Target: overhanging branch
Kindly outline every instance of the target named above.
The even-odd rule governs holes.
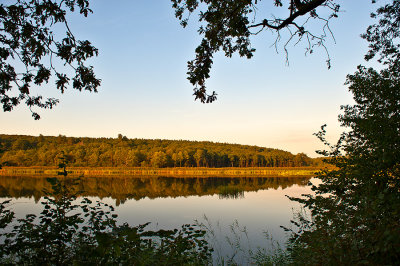
[[[289,17],[283,20],[274,20],[274,22],[280,21],[280,24],[276,25],[271,24],[267,19],[265,19],[260,23],[248,26],[248,28],[261,27],[259,26],[267,27],[272,29],[279,30],[291,24],[294,24],[294,20],[298,17],[304,15],[313,10],[319,6],[325,3],[327,0],[313,0],[307,3],[303,3],[299,0],[294,0],[294,5],[291,6],[291,13]]]

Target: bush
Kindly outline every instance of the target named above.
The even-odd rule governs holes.
[[[210,264],[212,250],[208,246],[204,238],[205,232],[195,225],[183,225],[181,229],[151,231],[146,229],[147,224],[132,227],[127,224],[117,225],[113,207],[100,202],[93,202],[86,198],[82,199],[80,204],[76,204],[76,197],[72,194],[70,186],[66,186],[63,179],[51,178],[47,180],[52,184],[52,196],[46,196],[43,205],[43,210],[39,216],[31,214],[11,225],[14,215],[6,206],[10,201],[3,202],[0,206],[0,228],[3,232],[0,236],[4,241],[0,246],[0,264],[47,265],[205,265]]]

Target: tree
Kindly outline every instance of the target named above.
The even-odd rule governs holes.
[[[90,156],[88,156],[88,166],[94,167],[98,165],[100,153],[98,149],[96,149],[92,151]]]
[[[167,158],[166,154],[162,151],[159,151],[154,153],[151,159],[151,165],[155,167],[162,168],[160,167],[165,167],[165,166],[167,162]]]
[[[306,154],[302,153],[298,153],[294,158],[294,165],[297,166],[307,166],[311,164],[311,160]]]
[[[24,101],[26,106],[31,110],[34,119],[40,119],[39,114],[32,109],[33,107],[46,108],[53,108],[60,100],[53,98],[43,99],[43,96],[32,96],[30,90],[32,86],[40,86],[48,82],[54,75],[56,87],[63,93],[71,82],[74,89],[95,92],[100,85],[100,79],[96,78],[92,66],[84,65],[87,59],[98,55],[98,50],[87,40],[77,40],[69,27],[66,18],[67,13],[77,11],[85,17],[93,11],[89,8],[89,0],[31,0],[27,1],[16,0],[11,4],[0,4],[0,100],[5,112],[10,111]],[[55,69],[57,59],[73,70],[76,74],[72,77],[67,74],[68,70]],[[59,39],[54,35],[53,28],[60,24],[64,26],[65,36]],[[23,68],[17,67],[22,64]]]
[[[318,176],[322,181],[321,185],[312,187],[316,195],[308,195],[304,198],[293,199],[301,203],[311,211],[312,220],[300,215],[294,224],[298,227],[298,231],[293,232],[290,244],[290,250],[293,261],[298,264],[302,263],[327,265],[332,264],[353,264],[386,265],[397,264],[400,259],[400,180],[400,58],[398,41],[400,37],[400,1],[395,1],[380,8],[372,16],[380,19],[378,23],[369,27],[366,33],[362,37],[370,42],[370,49],[366,57],[367,61],[379,53],[379,59],[386,67],[379,71],[361,66],[354,75],[348,75],[346,83],[354,96],[355,105],[342,106],[344,113],[338,117],[342,125],[350,129],[341,136],[336,145],[330,145],[325,139],[325,127],[317,135],[330,149],[320,153],[330,157],[329,162],[336,166],[336,170],[321,172]]]
[[[182,161],[184,160],[184,153],[183,155],[182,151],[179,151],[176,157],[177,161],[179,161],[179,167],[183,166],[182,165]]]
[[[347,82],[356,102],[355,106],[343,106],[344,114],[339,117],[342,125],[351,128],[349,132],[343,134],[337,145],[333,146],[331,151],[323,153],[332,157],[331,163],[336,166],[338,170],[321,172],[318,176],[322,181],[322,185],[312,188],[316,191],[316,196],[309,195],[306,199],[296,199],[311,210],[312,220],[301,220],[300,231],[306,231],[301,234],[294,234],[292,251],[294,258],[311,264],[349,264],[362,262],[368,264],[396,264],[400,258],[400,191],[400,90],[400,79],[399,72],[391,68],[385,69],[379,72],[370,68],[360,67],[354,75],[349,75]],[[324,141],[324,130],[317,135]]]
[[[204,167],[204,162],[206,157],[207,151],[203,149],[197,149],[195,155],[194,153],[194,158],[196,162],[196,166],[199,167],[203,165]]]
[[[241,57],[251,58],[255,50],[251,45],[251,37],[267,30],[275,32],[277,36],[275,42],[275,47],[280,39],[282,30],[287,30],[289,36],[284,47],[287,57],[287,46],[291,43],[297,43],[304,39],[306,44],[307,53],[312,53],[316,47],[323,47],[327,54],[327,63],[330,68],[330,58],[324,43],[327,37],[327,32],[332,34],[329,27],[329,20],[336,17],[341,7],[332,0],[293,0],[289,1],[275,0],[269,2],[274,5],[288,10],[286,17],[259,18],[259,13],[270,13],[270,11],[262,12],[258,8],[261,1],[255,0],[229,0],[225,1],[215,0],[171,0],[174,8],[176,17],[180,20],[183,27],[187,26],[189,17],[198,10],[200,27],[198,31],[203,38],[200,44],[195,51],[195,59],[188,62],[188,79],[194,87],[194,97],[204,103],[209,103],[215,101],[217,95],[214,90],[210,95],[206,90],[206,81],[210,76],[210,72],[213,62],[213,55],[221,49],[227,57],[231,57],[234,53],[238,53]],[[322,30],[319,34],[310,31],[308,27],[311,22],[320,22]],[[325,17],[319,15],[320,8],[331,13]]]

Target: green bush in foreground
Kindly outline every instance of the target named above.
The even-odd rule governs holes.
[[[148,224],[132,227],[127,224],[117,225],[112,206],[99,202],[94,203],[85,197],[79,204],[75,203],[76,197],[70,194],[68,189],[61,180],[53,178],[47,180],[52,183],[54,192],[53,197],[45,197],[43,212],[38,216],[31,214],[11,225],[14,216],[13,212],[6,208],[7,201],[0,204],[0,230],[5,231],[0,234],[2,241],[0,245],[0,264],[43,265],[205,265],[210,264],[212,250],[208,246],[204,238],[205,232],[195,225],[183,225],[180,230],[160,230],[156,231],[144,230]]]

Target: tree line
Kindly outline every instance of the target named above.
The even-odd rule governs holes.
[[[69,166],[82,167],[203,167],[289,167],[322,166],[322,160],[318,158],[312,159],[302,152],[295,155],[289,152],[277,149],[235,144],[178,140],[144,139],[130,139],[120,134],[115,138],[109,138],[67,137],[63,135],[53,136],[0,135],[0,164],[7,166],[52,166],[57,165],[59,156],[64,153],[69,162]]]

